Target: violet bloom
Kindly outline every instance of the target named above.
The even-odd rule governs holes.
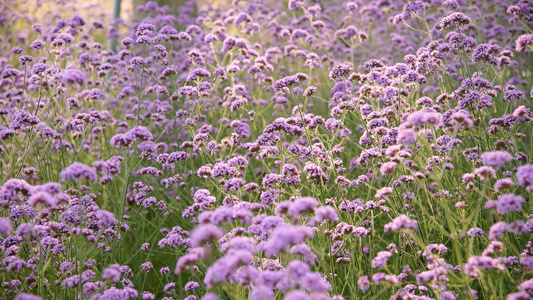
[[[430,124],[437,126],[440,124],[441,118],[442,117],[440,113],[423,111],[416,111],[408,116],[406,122],[408,124],[412,126],[420,126]]]
[[[482,167],[477,168],[474,170],[474,174],[482,180],[486,180],[492,178],[496,178],[496,174],[495,170],[491,167],[486,166],[482,166]]]
[[[414,144],[416,139],[415,132],[413,129],[409,128],[399,128],[397,140],[399,144],[405,145],[409,145]]]
[[[118,264],[114,264],[109,267],[105,269],[104,270],[102,273],[102,279],[106,280],[110,280],[113,282],[118,282],[120,279],[121,274],[120,270],[120,266]]]
[[[516,41],[516,48],[515,46],[516,51],[520,52],[527,51],[533,51],[533,34],[524,34],[520,36],[519,36]]]
[[[458,26],[471,24],[471,18],[462,13],[456,12],[446,17],[442,18],[438,25],[437,24],[436,28],[441,31],[449,27],[453,24],[455,24]]]
[[[201,225],[195,228],[191,233],[191,245],[194,247],[198,247],[203,245],[213,240],[217,240],[222,237],[224,233],[223,230],[216,226],[208,224],[204,225]]]
[[[330,70],[329,77],[332,79],[338,79],[346,77],[353,69],[353,65],[349,62],[342,62],[344,63],[337,64],[335,65],[331,71]]]
[[[379,251],[376,256],[371,262],[372,269],[373,268],[384,268],[389,258],[392,257],[392,253],[388,251]]]
[[[518,286],[518,290],[521,291],[525,291],[531,293],[529,294],[533,294],[533,279],[529,279],[529,280],[524,281]],[[517,298],[515,299],[519,299],[519,298]]]
[[[95,297],[93,298],[102,299],[134,299],[138,297],[138,293],[134,288],[130,287],[126,287],[123,289],[119,289],[115,287],[111,287],[103,292],[102,294]]]
[[[75,162],[64,169],[60,173],[60,177],[62,181],[66,181],[70,179],[75,180],[73,181],[79,182],[84,178],[90,181],[97,181],[97,175],[95,169],[84,164],[79,162]]]
[[[166,284],[164,288],[164,292],[168,294],[172,294],[175,293],[175,288],[176,284],[175,282],[171,282],[167,284]]]
[[[87,79],[87,78],[86,74],[82,71],[77,69],[65,69],[60,75],[61,82],[65,84],[75,84],[84,85]]]
[[[142,264],[141,263],[141,267],[144,271],[144,272],[148,273],[150,270],[151,269],[153,268],[153,264],[150,262],[146,262]]]
[[[225,256],[216,261],[213,265],[211,265],[205,274],[204,282],[209,289],[215,284],[233,279],[238,268],[243,265],[249,265],[251,262],[252,254],[245,250],[232,250]]]
[[[4,236],[8,236],[11,234],[13,227],[12,229],[12,225],[10,219],[6,218],[0,218],[0,234],[3,234]]]
[[[512,187],[514,184],[513,180],[510,178],[504,178],[499,180],[494,184],[494,188],[498,193],[498,191]]]
[[[392,231],[398,231],[401,229],[409,229],[416,230],[418,229],[418,225],[417,221],[412,219],[405,215],[400,215],[391,222],[384,225],[384,230],[385,232]]]
[[[512,211],[520,212],[521,210],[524,199],[523,197],[512,194],[507,194],[499,196],[497,203],[497,210],[499,214],[506,214]]]
[[[430,5],[421,1],[410,1],[405,4],[403,8],[403,12],[394,16],[393,20],[392,20],[394,24],[397,24],[403,21],[407,20],[413,16],[411,15],[418,13],[419,11],[427,9]]]
[[[393,192],[393,188],[391,187],[384,187],[377,190],[374,196],[377,198],[385,198]]]
[[[458,2],[455,0],[447,0],[443,2],[443,5],[449,8],[453,9],[457,9],[459,6]]]
[[[310,299],[310,298],[306,292],[301,290],[295,289],[296,290],[291,290],[291,291],[285,294],[283,300],[305,300]]]
[[[325,220],[330,220],[328,221],[334,222],[338,221],[339,218],[334,207],[330,206],[322,206],[318,208],[317,208],[315,212],[316,216],[316,221],[321,222]]]
[[[42,40],[38,39],[34,41],[30,44],[30,48],[37,49],[39,50],[44,48],[45,44]]]
[[[511,154],[509,152],[505,151],[492,151],[490,152],[486,152],[481,155],[481,159],[482,159],[484,164],[498,168],[503,169],[505,164],[506,163],[511,162],[513,158]]]
[[[35,74],[39,75],[45,71],[49,68],[49,66],[43,63],[36,63],[35,65],[34,63],[32,70],[33,74]]]
[[[278,226],[273,232],[270,238],[267,242],[263,244],[263,249],[268,256],[278,255],[281,251],[285,251],[292,245],[300,244],[307,238],[312,238],[314,235],[314,231],[310,228],[306,226]]]
[[[463,267],[463,271],[467,274],[474,277],[478,276],[478,271],[485,270],[497,270],[501,271],[505,270],[505,266],[503,264],[500,259],[487,256],[471,256]]]
[[[56,207],[58,200],[51,194],[45,191],[40,191],[31,195],[28,199],[28,204],[31,206],[35,206],[40,203],[52,208]]]
[[[380,168],[380,171],[383,176],[393,173],[398,163],[390,161],[382,164]]]
[[[485,234],[481,228],[474,227],[476,228],[471,228],[467,231],[467,235],[472,237],[477,236],[481,236]]]
[[[199,287],[200,286],[198,282],[192,281],[191,281],[187,283],[186,284],[184,288],[185,291],[190,291],[195,289]]]
[[[310,267],[305,263],[299,260],[292,260],[287,266],[286,270],[292,278],[298,279],[305,275],[306,273],[310,271]]]
[[[326,292],[331,291],[331,285],[320,273],[316,272],[308,272],[300,278],[300,283],[301,287],[306,289],[307,290],[315,291],[318,292]]]
[[[96,223],[101,226],[103,227],[107,227],[112,225],[117,222],[116,221],[114,214],[106,210],[100,210],[97,214],[97,219],[98,219]]]
[[[370,288],[370,281],[368,277],[369,276],[361,276],[358,281],[358,285],[361,290],[363,293],[369,290]]]
[[[528,191],[533,190],[533,166],[532,164],[528,164],[522,166],[517,169],[516,176],[520,185],[521,186],[527,189]]]
[[[500,222],[494,223],[489,230],[488,237],[491,240],[495,240],[500,239],[507,230],[508,223],[501,221]]]
[[[319,203],[317,199],[312,197],[301,197],[303,198],[299,198],[290,204],[288,208],[288,214],[294,216],[292,217],[296,218],[300,215],[306,213],[314,213],[315,210]]]
[[[300,10],[302,9],[304,5],[304,1],[302,0],[289,0],[288,3],[288,9],[291,11]]]
[[[41,300],[43,299],[39,296],[25,293],[20,293],[13,299],[16,300]]]
[[[522,300],[531,299],[531,295],[528,293],[524,291],[520,291],[514,293],[508,294],[506,299],[509,300]]]
[[[209,294],[206,294],[200,299],[205,300],[219,300],[219,298],[216,294],[212,293],[207,293]]]

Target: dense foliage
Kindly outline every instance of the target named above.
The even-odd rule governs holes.
[[[212,6],[192,1],[174,11],[150,1],[136,8],[137,20],[109,22],[109,14],[98,15],[96,6],[64,9],[55,14],[37,12],[44,5],[62,6],[64,1],[18,2],[0,7],[0,295],[5,299],[208,299],[531,299],[533,295],[533,164],[532,113],[533,93],[533,0],[474,0],[236,1],[232,4]],[[121,41],[116,53],[106,47],[112,37]]]

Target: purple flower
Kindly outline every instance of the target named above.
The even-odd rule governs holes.
[[[518,99],[521,100],[525,98],[525,93],[522,91],[516,90],[508,87],[505,91],[504,94],[504,101],[511,102]],[[517,112],[517,114],[518,114],[520,115],[521,114]],[[513,114],[515,114],[514,111]]]
[[[331,291],[331,286],[324,277],[320,273],[316,272],[308,272],[300,278],[300,285],[307,290],[309,290],[319,292],[326,292]]]
[[[443,2],[443,5],[449,8],[453,9],[457,9],[459,7],[459,3],[458,5],[457,0],[447,0]]]
[[[187,283],[186,284],[184,288],[185,291],[190,291],[195,289],[199,287],[200,286],[198,282],[192,281],[191,281]]]
[[[23,293],[20,293],[13,299],[16,300],[41,300],[43,299],[39,296],[30,294]]]
[[[410,1],[405,4],[403,8],[403,12],[394,16],[393,21],[394,24],[397,24],[403,21],[407,20],[413,16],[411,15],[418,13],[419,11],[427,9],[430,5],[422,1]]]
[[[65,69],[60,75],[61,82],[65,84],[75,84],[84,85],[86,81],[87,80],[86,75],[83,71],[76,69]]]
[[[166,284],[164,288],[165,293],[170,294],[174,293],[175,292],[174,288],[175,290],[176,283],[172,282],[167,284]]]
[[[506,163],[511,162],[513,158],[511,154],[509,152],[505,151],[493,151],[491,152],[486,152],[481,155],[484,164],[498,168],[503,169],[505,164]]]
[[[314,213],[315,209],[318,205],[319,203],[317,199],[312,197],[302,197],[297,199],[289,205],[287,213],[292,216],[296,218],[300,215],[304,213]]]
[[[516,176],[520,185],[521,186],[527,189],[528,191],[533,190],[533,165],[529,164],[525,165],[524,165],[517,168]]]
[[[280,190],[276,189],[270,189],[263,192],[260,197],[261,203],[266,206],[270,205],[276,201],[277,200],[278,200],[280,194]]]
[[[304,2],[303,0],[289,0],[288,3],[288,8],[290,11],[301,10],[303,8]]]
[[[379,198],[387,198],[388,195],[392,194],[393,190],[393,188],[391,187],[384,187],[379,189],[378,189],[375,194],[374,197]]]
[[[346,77],[353,69],[353,67],[352,63],[348,62],[344,62],[342,63],[336,64],[332,69],[329,74],[330,79],[338,79]]]
[[[13,229],[11,223],[10,219],[6,218],[0,218],[0,234],[4,234],[2,235],[7,236],[11,235],[12,229]]]
[[[116,218],[115,220],[114,214],[106,210],[100,210],[97,214],[97,224],[103,227],[107,227],[112,225],[116,223]]]
[[[70,179],[79,182],[83,179],[86,179],[90,181],[97,181],[97,175],[95,169],[84,164],[79,162],[75,162],[61,171],[60,173],[60,177],[62,181],[66,181]]]
[[[35,206],[40,203],[41,203],[49,207],[55,208],[58,201],[53,195],[45,191],[38,191],[40,192],[33,193],[28,199],[28,204],[31,206]]]
[[[388,174],[389,174],[393,173],[397,165],[397,163],[395,162],[385,162],[387,163],[383,163],[380,168],[380,173],[384,176]]]
[[[520,52],[529,51],[533,51],[533,34],[523,34],[516,39],[516,45],[515,47],[516,51]]]
[[[231,178],[224,184],[223,189],[225,191],[237,191],[247,183],[241,178]]]
[[[471,256],[463,267],[463,271],[471,276],[477,276],[477,272],[483,270],[499,270],[501,271],[506,269],[502,262],[498,259],[486,256]]]
[[[506,214],[512,211],[520,212],[521,210],[524,199],[523,197],[512,194],[506,194],[498,197],[497,206],[497,210],[499,214]]]
[[[500,221],[501,222],[494,223],[489,230],[488,238],[491,240],[495,240],[500,239],[507,229],[507,223]]]
[[[531,299],[531,294],[524,291],[520,291],[514,293],[508,294],[506,299],[509,300],[527,300]]]
[[[144,272],[148,273],[150,270],[151,269],[153,268],[153,264],[150,262],[146,262],[142,264],[141,263],[141,268],[142,268]]]
[[[113,282],[118,282],[120,279],[121,274],[120,270],[120,266],[117,264],[113,264],[115,265],[110,265],[110,267],[106,268],[102,273],[102,279],[106,280],[110,280]]]
[[[308,79],[308,75],[303,73],[299,73],[294,75],[285,77],[276,81],[273,86],[276,91],[280,91],[286,88],[290,87],[299,83],[304,80]]]
[[[510,178],[502,178],[504,179],[500,179],[494,184],[494,188],[498,193],[498,191],[512,187],[514,184],[513,180]]]
[[[398,132],[397,140],[399,144],[408,145],[414,144],[416,139],[415,132],[413,129],[409,128],[400,128]]]
[[[216,261],[207,271],[204,280],[204,282],[208,288],[211,288],[214,284],[230,280],[234,278],[237,269],[241,266],[250,264],[252,254],[248,251],[244,250],[236,250],[230,252],[225,256]]]
[[[134,299],[138,297],[138,292],[134,289],[131,287],[126,287],[123,289],[119,289],[115,287],[111,287],[103,292],[102,294],[95,297],[97,299]]]
[[[205,300],[219,300],[219,298],[216,294],[212,293],[208,293],[206,294],[200,299]]]
[[[318,208],[317,208],[315,212],[317,221],[321,222],[324,220],[328,220],[332,222],[336,222],[339,218],[335,209],[331,206],[322,206]]]
[[[384,268],[389,258],[392,257],[392,253],[388,251],[379,251],[376,256],[371,262],[372,269],[373,268]]]
[[[412,219],[405,215],[400,215],[391,222],[386,224],[385,223],[384,230],[385,232],[392,231],[398,231],[401,229],[409,229],[416,230],[418,229],[418,225],[417,221]]]
[[[273,256],[278,254],[282,251],[287,251],[289,246],[299,244],[303,242],[307,238],[312,238],[314,235],[314,231],[310,228],[306,226],[277,226],[274,230],[269,240],[265,243],[264,243],[262,248],[268,256]]]
[[[45,43],[41,40],[40,41],[39,39],[34,41],[30,44],[30,48],[37,49],[39,50],[44,48]]]
[[[217,240],[222,237],[224,233],[223,230],[216,226],[208,224],[204,225],[201,225],[195,228],[191,233],[191,246],[196,247],[201,246],[213,240]]]
[[[486,166],[482,166],[482,167],[477,168],[474,170],[474,174],[482,180],[486,180],[492,178],[496,178],[496,174],[495,170],[491,167]]]
[[[405,122],[411,126],[420,126],[428,124],[432,124],[436,126],[440,124],[441,117],[440,113],[422,111],[418,111],[409,115],[409,116]]]
[[[467,231],[467,235],[472,237],[475,236],[479,236],[484,235],[484,233],[482,229],[480,228],[471,228]]]
[[[358,284],[359,288],[363,293],[369,290],[370,288],[370,282],[368,276],[360,276],[358,280]]]
[[[48,65],[47,65],[43,63],[36,63],[35,65],[34,63],[32,70],[33,74],[37,74],[38,75],[42,73],[48,69]]]
[[[471,18],[462,13],[456,12],[446,17],[442,18],[438,25],[435,27],[441,31],[449,27],[453,24],[455,24],[458,26],[463,25],[467,25],[471,23]]]

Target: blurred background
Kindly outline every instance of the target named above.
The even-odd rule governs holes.
[[[62,20],[67,20],[77,14],[89,22],[97,21],[102,23],[106,30],[99,32],[87,32],[95,37],[102,43],[108,43],[109,49],[116,50],[117,36],[124,36],[128,31],[128,26],[142,21],[147,15],[141,6],[153,6],[153,3],[146,5],[149,1],[157,3],[158,10],[164,11],[164,15],[178,19],[183,18],[181,12],[187,11],[187,15],[194,17],[198,7],[217,6],[230,0],[154,0],[150,1],[144,0],[0,0],[0,41],[25,43],[32,36],[31,25],[37,23],[49,28],[53,27]]]
[[[135,7],[146,4],[148,0],[0,0],[0,19],[8,18],[3,12],[14,10],[22,15],[26,15],[31,12],[36,17],[41,17],[46,14],[56,15],[70,10],[79,11],[80,15],[85,14],[88,10],[92,10],[92,12],[104,16],[112,17],[115,5],[120,1],[120,17],[125,20],[129,20],[135,17]],[[166,6],[176,11],[186,3],[192,0],[151,0],[151,2],[156,2],[160,8]],[[194,0],[191,2],[197,2],[197,6],[217,6],[223,3],[231,2],[228,0]]]

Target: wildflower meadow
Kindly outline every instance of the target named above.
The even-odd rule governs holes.
[[[0,0],[0,299],[183,300],[251,299],[255,300],[432,299],[533,299],[533,0],[267,0],[189,1],[172,7],[147,0],[133,9],[130,18],[112,18],[108,7],[97,1],[65,0]]]

